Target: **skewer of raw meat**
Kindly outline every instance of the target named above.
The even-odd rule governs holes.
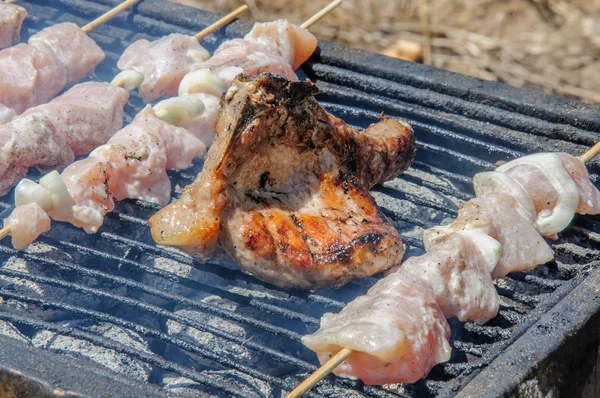
[[[4,195],[20,178],[24,177],[30,166],[46,169],[61,168],[71,163],[75,157],[83,155],[105,142],[122,127],[122,119],[123,107],[127,100],[129,87],[125,82],[115,82],[112,87],[106,83],[85,83],[75,86],[63,95],[50,102],[30,109],[15,119],[15,112],[8,108],[0,109],[0,122],[6,122],[0,125],[0,195]],[[194,114],[201,113],[203,108],[200,99],[178,101],[178,111],[190,111]],[[158,117],[167,120],[173,117],[174,109],[158,108],[162,112]],[[222,26],[223,21],[219,20],[204,31],[209,32],[216,26]],[[46,156],[35,156],[36,152],[45,153]],[[122,90],[113,86],[124,86]]]
[[[22,7],[11,4],[13,1],[9,2],[0,2],[0,50],[11,46],[19,41],[20,32],[23,22],[27,15],[27,11]]]
[[[198,33],[195,37],[179,34],[172,34],[155,41],[139,40],[130,45],[124,52],[118,62],[119,69],[124,70],[113,81],[121,80],[124,74],[134,71],[143,75],[143,80],[139,88],[143,101],[150,102],[158,98],[197,93],[202,80],[207,74],[200,71],[200,75],[193,73],[200,69],[211,69],[215,74],[211,79],[216,80],[222,79],[221,88],[228,87],[235,76],[243,70],[248,75],[256,75],[262,72],[269,72],[281,74],[293,80],[297,79],[293,71],[313,53],[317,43],[316,38],[305,30],[329,13],[340,4],[342,0],[335,0],[299,27],[282,20],[270,23],[257,23],[250,33],[243,39],[234,39],[223,43],[209,60],[209,54],[198,42],[205,32]],[[232,19],[247,8],[241,7],[232,13]],[[251,68],[257,69],[253,74]]]
[[[365,295],[356,299],[338,314],[327,314],[322,318],[320,330],[302,340],[312,349],[318,351],[323,365],[289,394],[288,398],[298,397],[308,391],[320,380],[339,366],[338,374],[361,379],[368,384],[379,384],[397,381],[413,382],[425,376],[434,365],[449,359],[449,327],[440,329],[440,314],[411,319],[411,314],[424,314],[436,307],[441,309],[444,316],[484,323],[496,314],[498,305],[490,278],[482,273],[468,277],[460,275],[475,269],[467,263],[483,253],[482,266],[491,265],[488,269],[493,277],[502,277],[512,271],[530,269],[553,258],[552,252],[532,226],[545,231],[552,237],[569,223],[563,222],[567,214],[600,214],[600,193],[591,183],[584,164],[600,152],[600,142],[578,158],[565,154],[540,154],[527,156],[499,167],[496,172],[481,173],[475,176],[474,183],[477,197],[463,205],[455,222],[448,226],[431,228],[423,233],[427,254],[408,259],[400,268],[380,281]],[[388,329],[382,324],[377,347],[370,347],[370,354],[359,352],[349,357],[360,344],[359,330],[354,330],[354,325],[368,313],[383,307],[387,296],[390,301],[378,322],[398,322],[405,335],[396,336],[389,332],[398,328],[392,324]],[[437,303],[416,302],[411,297],[417,280],[430,282],[429,287],[420,293],[420,297],[432,296],[437,298]],[[474,292],[473,286],[485,282],[488,286],[487,299],[482,296],[460,297],[465,288]],[[323,344],[342,348],[329,358]],[[479,248],[474,251],[462,246],[469,240]],[[405,314],[402,319],[393,319],[396,310]],[[430,333],[438,328],[436,334],[423,334],[423,324]],[[520,226],[510,230],[510,223],[520,222]],[[452,260],[452,256],[463,254],[463,260]],[[412,289],[402,288],[403,284],[412,282]],[[572,192],[577,192],[577,199],[571,202]],[[543,203],[537,203],[532,198],[544,198]],[[494,219],[509,226],[494,225]],[[546,203],[555,205],[551,210],[545,207]],[[519,257],[518,251],[525,251],[525,256]],[[470,304],[475,313],[468,314]],[[522,215],[510,216],[515,210]],[[366,342],[374,336],[364,336]],[[403,353],[394,355],[396,349]],[[523,262],[528,255],[530,260]]]
[[[169,87],[172,92],[178,91],[179,97],[164,100],[155,106],[157,113],[163,112],[163,108],[176,107],[181,98],[195,97],[204,103],[205,111],[197,118],[186,118],[185,121],[172,120],[173,124],[187,129],[200,136],[206,145],[210,146],[215,134],[215,125],[220,105],[221,96],[231,84],[234,78],[241,73],[247,76],[253,77],[265,72],[282,75],[292,81],[298,80],[295,70],[312,55],[317,46],[317,39],[307,29],[340,4],[342,0],[335,0],[298,27],[285,20],[263,23],[256,23],[253,28],[244,38],[232,39],[222,44],[215,52],[212,57],[203,62],[190,62],[184,69],[178,68],[177,73],[185,69],[191,70],[183,78],[179,75],[178,79],[165,79],[165,87]],[[154,68],[154,64],[144,61],[143,65]]]
[[[243,5],[228,14],[215,23],[193,36],[174,33],[152,42],[143,39],[135,42],[128,46],[120,57],[117,66],[122,71],[113,79],[113,83],[131,80],[129,76],[135,76],[136,82],[131,85],[132,89],[139,88],[143,99],[147,103],[162,97],[170,97],[177,94],[176,90],[182,77],[187,73],[192,65],[206,60],[210,57],[209,52],[198,43],[201,39],[231,22],[248,9],[248,5]]]
[[[46,28],[31,37],[27,45],[23,43],[0,51],[0,103],[6,108],[11,108],[17,115],[29,108],[48,102],[65,88],[71,86],[94,70],[97,65],[104,60],[105,55],[101,48],[86,33],[106,22],[125,9],[134,5],[141,0],[127,0],[82,28],[72,23],[60,23]]]
[[[110,166],[102,166],[102,161],[97,161],[104,156],[107,159],[111,157],[142,162],[143,168],[147,159],[144,152],[142,156],[133,150],[144,143],[129,140],[128,145],[111,151],[111,142],[96,150],[90,156],[96,160],[85,159],[72,165],[63,172],[63,176],[67,176],[73,181],[77,173],[87,173],[91,176],[84,182],[79,177],[79,186],[66,184],[57,172],[53,172],[42,178],[39,185],[26,179],[23,185],[23,195],[28,198],[23,201],[16,200],[16,208],[4,228],[0,229],[0,239],[13,233],[13,245],[22,250],[50,227],[50,215],[58,220],[67,221],[84,228],[90,233],[96,232],[103,221],[103,215],[112,210],[114,203],[112,196],[118,200],[129,198],[138,198],[162,204],[170,194],[170,184],[163,169],[176,167],[180,168],[187,167],[195,155],[207,148],[202,140],[184,129],[173,130],[175,126],[168,127],[163,121],[172,118],[170,114],[176,113],[178,118],[201,114],[205,105],[196,97],[180,99],[177,109],[159,108],[158,111],[165,111],[159,116],[155,110],[148,108],[141,112],[136,119],[141,118],[148,124],[148,120],[154,120],[150,133],[170,136],[157,141],[159,146],[154,149],[159,154],[150,159],[154,165],[148,169],[154,178],[144,177],[144,173],[137,173],[135,168],[119,168],[119,172],[106,173]],[[165,153],[169,153],[168,144],[185,154],[180,162],[165,160]],[[104,181],[109,190],[102,195],[96,193],[102,192],[101,188],[86,190],[86,183]],[[329,10],[334,9],[330,5],[313,16],[308,22],[314,23],[323,17]],[[114,136],[119,141],[125,133],[135,129],[130,125]],[[84,198],[76,205],[70,193]],[[119,179],[125,180],[125,188],[118,186]],[[135,155],[127,154],[126,150],[134,151]],[[86,161],[91,164],[86,170]],[[113,180],[111,189],[108,180]],[[189,159],[190,152],[195,154]],[[16,197],[20,193],[17,187]],[[187,137],[187,142],[180,137]],[[153,184],[148,187],[142,184]]]

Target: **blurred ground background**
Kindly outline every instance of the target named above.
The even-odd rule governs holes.
[[[319,38],[403,58],[423,60],[423,50],[430,49],[432,65],[461,73],[578,99],[588,102],[600,102],[600,0],[344,0],[343,4],[313,27],[311,31]],[[251,11],[244,16],[259,22],[285,18],[299,24],[327,4],[329,0],[171,0],[203,9],[225,13],[242,4],[248,4]]]

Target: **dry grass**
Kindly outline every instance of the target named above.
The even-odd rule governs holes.
[[[560,95],[578,98],[585,101],[600,103],[600,0],[428,0],[431,42],[431,62],[434,66],[491,80],[501,81],[517,86],[524,86]],[[425,0],[345,0],[343,4],[311,29],[320,38],[382,53],[400,40],[422,43],[424,35],[419,16],[419,3],[424,4]],[[249,18],[258,21],[286,18],[298,24],[327,4],[328,0],[173,0],[204,9],[226,12],[246,2],[250,7]]]

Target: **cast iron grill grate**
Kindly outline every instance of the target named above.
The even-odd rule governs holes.
[[[365,292],[380,276],[355,281],[340,289],[326,289],[313,292],[283,291],[242,272],[225,258],[202,265],[180,251],[159,247],[151,241],[146,220],[158,207],[134,200],[119,203],[97,235],[89,235],[69,225],[58,223],[24,254],[13,251],[6,240],[0,243],[0,333],[34,352],[55,353],[84,367],[83,371],[99,372],[99,365],[117,373],[130,384],[127,391],[217,396],[281,396],[317,367],[315,356],[301,345],[300,336],[314,331],[323,312],[339,311],[345,303]],[[597,140],[600,123],[598,108],[415,65],[324,42],[320,52],[301,71],[321,87],[320,101],[328,110],[361,129],[378,120],[380,112],[410,121],[417,135],[419,150],[415,164],[403,176],[374,190],[375,199],[401,233],[410,256],[423,253],[420,230],[453,219],[460,204],[472,197],[471,178],[476,172],[494,168],[494,162],[537,151],[558,149],[578,154]],[[485,326],[452,322],[453,350],[451,362],[437,366],[427,379],[413,385],[375,387],[330,376],[310,394],[377,397],[453,395],[576,286],[598,264],[598,239],[590,239],[600,232],[599,218],[579,217],[554,245],[556,260],[531,272],[515,273],[496,283],[502,297],[500,314]],[[107,59],[90,79],[108,81],[117,73],[116,60],[127,45],[140,38],[153,39],[172,32],[194,33],[217,19],[216,15],[157,0],[147,0],[90,34],[107,51]],[[69,21],[83,24],[119,2],[115,0],[63,0],[51,2],[25,2],[29,15],[25,24],[22,39],[53,23]],[[251,24],[239,21],[202,42],[212,52],[224,39],[241,36]],[[199,161],[189,170],[171,174],[175,198],[202,167]],[[128,123],[144,104],[135,93],[126,108]],[[12,212],[12,196],[0,197],[0,218]],[[39,378],[49,383],[53,380],[42,373]],[[66,386],[77,391],[85,385]],[[590,165],[598,173],[598,161]]]

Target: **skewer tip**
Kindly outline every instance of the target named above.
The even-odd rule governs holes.
[[[312,388],[316,384],[344,361],[353,351],[347,348],[343,348],[326,362],[288,394],[286,398],[296,398],[300,397]]]
[[[582,155],[581,154],[580,158],[584,163],[590,162],[589,161],[599,153],[600,153],[600,141],[597,143],[591,148]]]
[[[81,28],[84,33],[88,33],[97,27],[107,22],[121,12],[126,9],[131,7],[137,3],[142,0],[126,0],[120,4],[94,20]]]

